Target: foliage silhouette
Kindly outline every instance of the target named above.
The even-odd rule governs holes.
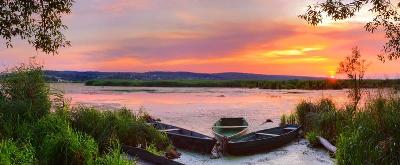
[[[390,0],[355,0],[347,1],[343,2],[343,0],[325,0],[324,2],[311,5],[309,5],[307,11],[299,17],[314,26],[321,24],[323,20],[325,15],[331,18],[336,21],[341,20],[347,19],[352,17],[363,8],[371,6],[368,11],[374,18],[367,23],[366,23],[364,27],[366,31],[373,33],[379,29],[377,28],[384,28],[385,36],[388,40],[383,47],[382,52],[378,56],[381,61],[385,61],[386,59],[393,60],[400,58],[400,16],[398,10],[400,6],[400,2],[397,4],[392,3]]]
[[[38,50],[39,49],[48,54],[50,53],[57,54],[57,50],[61,47],[65,47],[70,45],[70,41],[67,41],[65,36],[62,31],[68,28],[63,23],[61,19],[62,16],[70,13],[74,0],[5,0],[0,0],[0,36],[6,40],[6,47],[12,47],[12,39],[16,37],[26,40]]]
[[[365,59],[361,59],[361,55],[359,49],[356,47],[354,47],[350,56],[345,57],[344,61],[340,62],[339,65],[338,69],[338,73],[342,74],[346,74],[348,78],[349,78],[353,85],[350,89],[349,92],[349,98],[351,98],[353,102],[354,108],[356,109],[359,102],[361,98],[362,94],[361,92],[362,84],[367,67],[366,61]]]

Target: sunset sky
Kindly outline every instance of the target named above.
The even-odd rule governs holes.
[[[335,75],[335,71],[339,61],[345,56],[350,54],[352,46],[359,46],[363,55],[371,63],[367,74],[373,77],[389,77],[400,78],[399,68],[400,60],[383,64],[377,59],[377,55],[380,51],[385,41],[382,33],[371,34],[364,31],[363,27],[366,21],[370,18],[366,11],[362,11],[354,19],[338,22],[327,20],[320,26],[314,28],[296,17],[305,11],[307,6],[312,1],[302,0],[128,0],[76,0],[71,14],[63,18],[69,28],[66,32],[66,36],[72,43],[71,47],[61,49],[59,55],[47,55],[36,51],[24,41],[14,40],[14,48],[5,48],[4,39],[0,51],[0,69],[13,66],[25,61],[30,57],[37,55],[39,60],[44,64],[46,69],[57,70],[100,71],[127,71],[131,72],[158,71],[164,71],[219,72],[246,72],[251,73],[319,76],[328,76]]]

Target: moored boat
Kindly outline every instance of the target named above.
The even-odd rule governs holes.
[[[145,164],[150,163],[148,164],[163,165],[183,165],[183,164],[169,159],[164,156],[156,155],[146,150],[136,147],[134,147],[126,145],[122,145],[122,150],[129,155],[139,159],[146,162]]]
[[[155,122],[151,123],[154,127],[160,131],[165,132],[175,147],[188,150],[204,153],[210,153],[216,142],[214,138],[192,131],[178,127],[158,122]]]
[[[230,154],[235,155],[245,155],[268,151],[282,146],[292,141],[298,137],[299,133],[300,127],[296,125],[286,125],[286,126],[267,129],[255,132],[242,136],[230,139],[227,145],[227,150]]]
[[[245,134],[248,128],[248,124],[246,120],[243,118],[221,118],[213,125],[212,130],[216,138],[219,139],[225,138],[229,139],[237,137]]]

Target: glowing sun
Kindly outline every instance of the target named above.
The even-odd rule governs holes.
[[[329,78],[334,79],[336,79],[336,72],[334,71],[329,71]]]

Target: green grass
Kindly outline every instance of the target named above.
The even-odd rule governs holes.
[[[343,108],[338,108],[330,99],[322,99],[316,102],[303,101],[299,103],[296,109],[297,121],[302,125],[305,132],[305,136],[312,146],[317,146],[316,139],[317,136],[322,136],[332,143],[336,145],[337,149],[336,158],[338,164],[395,164],[400,162],[398,155],[400,155],[400,97],[397,95],[389,95],[384,96],[380,95],[376,98],[370,98],[364,107],[354,110],[354,106],[346,106]],[[287,120],[285,115],[281,120]]]
[[[334,144],[336,143],[336,138],[339,132],[338,131],[337,124],[342,121],[338,119],[336,111],[324,111],[326,112],[321,112],[318,116],[315,121],[314,130],[321,136],[325,138],[329,141]]]
[[[0,103],[1,103],[0,107],[3,115],[10,120],[14,120],[17,124],[21,120],[31,122],[33,122],[49,113],[51,105],[50,98],[49,89],[48,84],[44,81],[43,76],[42,67],[38,66],[30,65],[22,65],[22,66],[11,69],[11,74],[7,74],[3,79],[0,79]]]
[[[28,143],[23,143],[19,144],[16,142],[12,140],[8,139],[4,140],[0,140],[0,164],[8,165],[9,164],[35,164],[35,151],[33,147]]]
[[[355,114],[353,120],[339,136],[337,145],[338,149],[337,154],[337,160],[338,164],[395,164],[400,162],[400,105],[400,98],[381,98],[372,99],[363,110]]]
[[[162,156],[163,154],[163,152],[160,152],[158,148],[153,144],[149,144],[151,145],[146,146],[145,150],[149,151],[149,152],[159,156]]]
[[[42,67],[32,64],[11,69],[9,73],[3,74],[0,80],[0,164],[134,164],[135,162],[130,160],[121,151],[120,143],[135,146],[139,145],[146,146],[154,146],[156,152],[162,152],[171,145],[166,135],[159,132],[151,126],[145,124],[145,119],[150,117],[145,113],[135,114],[126,109],[114,111],[102,111],[92,108],[82,107],[71,110],[68,101],[63,96],[62,92],[54,93],[50,93],[49,86],[44,80]]]
[[[59,163],[64,164],[93,164],[95,159],[99,153],[98,152],[98,146],[93,138],[83,133],[74,131],[68,128],[67,131],[57,132],[59,133],[48,134],[44,137],[43,142],[39,148],[41,155],[38,156],[40,160],[41,164],[55,164]]]
[[[226,87],[249,88],[274,89],[304,89],[308,90],[331,89],[339,89],[350,88],[352,84],[349,80],[339,80],[335,81],[327,80],[265,80],[154,80],[150,81],[140,80],[122,80],[112,79],[110,80],[90,80],[85,83],[85,85],[90,86],[126,86],[149,87]],[[399,84],[400,80],[365,80],[362,87],[367,88],[375,88],[392,87]]]
[[[319,146],[319,141],[317,135],[318,137],[317,133],[316,133],[313,131],[309,132],[308,132],[305,137],[306,137],[306,138],[309,142],[311,146],[315,147]]]
[[[71,114],[72,116],[71,121],[73,126],[76,130],[84,132],[94,137],[99,144],[102,151],[110,146],[113,139],[116,138],[122,143],[126,145],[136,146],[140,145],[146,147],[144,146],[154,145],[158,149],[158,153],[164,151],[171,145],[165,133],[161,133],[153,127],[147,125],[145,121],[145,113],[139,114],[133,113],[127,109],[123,108],[118,110],[108,111],[99,111],[93,108],[87,107],[80,107],[73,110]]]
[[[296,114],[294,113],[290,113],[292,114],[286,115],[285,114],[281,116],[280,121],[280,126],[284,126],[288,124],[298,124],[298,118]]]
[[[94,164],[99,165],[134,165],[137,163],[133,161],[128,159],[124,154],[122,154],[120,149],[117,148],[110,151],[104,155],[100,157],[97,158]]]

